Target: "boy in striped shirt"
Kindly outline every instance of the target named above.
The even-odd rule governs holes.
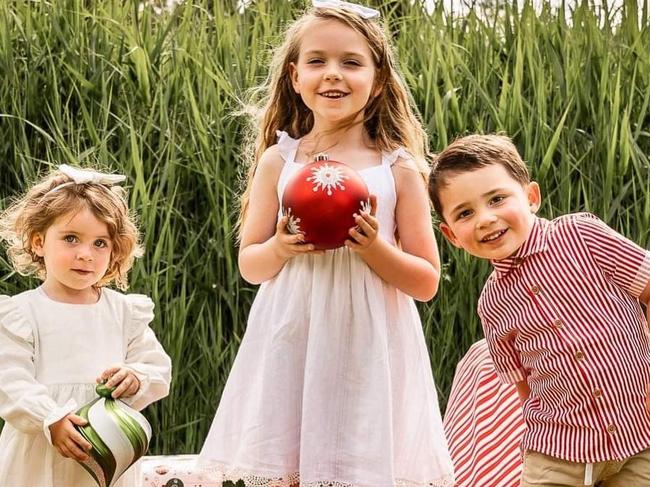
[[[492,262],[494,271],[487,280],[478,303],[478,311],[497,374],[503,382],[516,384],[522,403],[527,430],[522,441],[524,460],[521,486],[570,486],[633,487],[650,486],[650,332],[648,328],[648,305],[650,301],[650,253],[619,234],[589,213],[567,214],[551,221],[535,216],[541,202],[540,186],[529,178],[528,170],[509,138],[495,135],[473,135],[457,139],[438,155],[429,179],[429,191],[435,210],[441,218],[440,230],[453,245]]]

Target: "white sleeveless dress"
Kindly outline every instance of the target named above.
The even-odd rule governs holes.
[[[318,255],[305,255],[290,259],[276,277],[261,284],[249,315],[248,325],[213,422],[200,455],[200,465],[226,480],[244,479],[247,486],[287,486],[299,483],[303,487],[392,487],[396,486],[431,487],[453,485],[453,469],[444,433],[429,358],[418,312],[412,299],[376,275],[359,256],[344,247]],[[399,150],[383,156],[382,164],[359,171],[371,193],[377,195],[380,236],[394,245],[396,192],[391,165],[405,151]],[[287,182],[302,165],[294,161],[299,142],[280,132],[279,149],[285,161],[278,183],[279,202]]]

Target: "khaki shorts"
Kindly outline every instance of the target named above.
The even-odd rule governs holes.
[[[524,453],[523,468],[521,487],[582,487],[586,486],[603,487],[637,487],[650,486],[650,449],[647,449],[631,457],[620,461],[612,461],[589,464],[571,462],[549,456],[529,450]]]

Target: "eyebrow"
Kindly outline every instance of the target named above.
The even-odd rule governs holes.
[[[488,197],[493,195],[497,193],[503,192],[506,190],[503,188],[496,188],[480,195],[482,197]],[[462,202],[456,206],[452,209],[451,214],[455,214],[458,210],[467,205],[467,202]]]
[[[343,53],[344,58],[346,56],[351,56],[366,57],[366,55],[365,54],[360,52],[347,51]],[[325,54],[325,51],[319,50],[311,50],[304,53],[306,55],[321,55]]]

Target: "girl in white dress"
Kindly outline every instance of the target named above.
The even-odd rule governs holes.
[[[138,232],[130,216],[122,188],[114,184],[125,178],[63,166],[37,184],[0,216],[0,240],[6,241],[10,259],[17,272],[26,275],[36,275],[44,281],[40,287],[11,297],[0,296],[0,413],[5,422],[0,437],[0,485],[51,487],[96,487],[95,481],[75,460],[85,460],[91,446],[73,426],[86,424],[74,411],[96,397],[95,388],[97,381],[116,388],[112,394],[138,410],[167,395],[169,390],[171,362],[149,326],[153,318],[153,303],[147,296],[133,294],[125,295],[104,287],[112,282],[124,290],[134,256],[139,253]],[[126,487],[137,486],[136,469],[129,469],[116,485]]]
[[[375,10],[344,2],[321,1],[291,25],[272,62],[248,186],[242,200],[239,266],[244,279],[260,287],[250,313],[247,329],[198,461],[221,480],[243,479],[247,486],[360,487],[429,487],[453,485],[453,470],[443,430],[429,357],[414,300],[429,301],[437,292],[440,265],[424,183],[426,145],[425,134],[411,108],[408,95]],[[286,183],[296,171],[324,150],[332,160],[346,162],[362,176],[371,193],[371,211],[359,213],[344,247],[324,252],[287,231],[288,218],[282,216],[280,204]]]

